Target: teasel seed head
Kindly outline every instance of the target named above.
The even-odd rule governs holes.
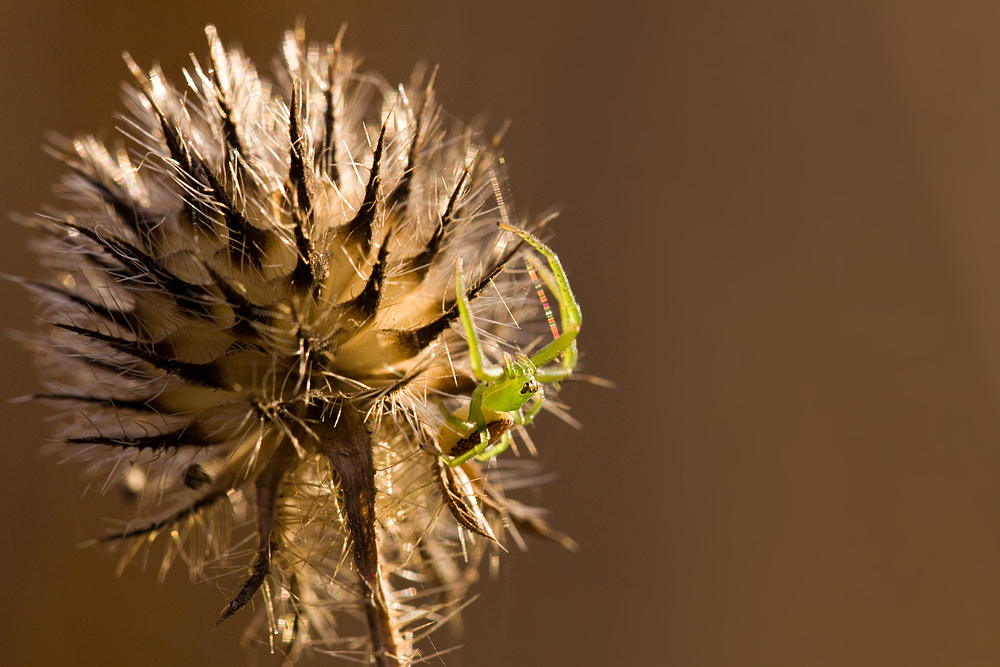
[[[358,59],[332,45],[306,44],[302,29],[287,32],[276,79],[265,79],[239,49],[225,49],[212,26],[207,27],[209,56],[184,71],[185,88],[175,87],[158,68],[143,70],[125,55],[136,83],[126,88],[125,141],[108,147],[89,135],[60,143],[57,150],[70,171],[60,188],[65,205],[25,221],[39,232],[34,247],[51,274],[46,282],[21,281],[37,298],[46,328],[28,341],[37,353],[46,390],[36,397],[60,409],[60,448],[135,501],[138,517],[93,541],[120,547],[124,565],[145,550],[162,555],[162,571],[181,559],[198,579],[229,570],[236,575],[219,623],[251,605],[258,612],[248,631],[292,659],[308,648],[391,666],[420,660],[420,638],[455,616],[485,554],[499,551],[506,534],[528,532],[572,546],[572,541],[548,528],[537,512],[505,497],[503,483],[517,479],[517,470],[471,461],[452,467],[442,458],[436,439],[446,417],[468,402],[475,385],[455,294],[456,259],[489,357],[524,353],[548,334],[528,268],[543,264],[528,244],[497,227],[503,216],[503,168],[496,142],[448,117],[435,100],[432,76],[398,88],[357,69]],[[532,448],[526,433],[517,426],[519,444]]]

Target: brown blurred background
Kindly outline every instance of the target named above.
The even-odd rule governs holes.
[[[276,54],[282,32],[302,12],[312,39],[331,39],[348,20],[347,45],[393,81],[405,80],[417,58],[440,64],[439,99],[456,116],[514,120],[504,143],[515,201],[522,213],[562,207],[554,241],[587,316],[580,342],[587,371],[617,381],[617,391],[571,385],[564,394],[586,429],[578,433],[549,416],[534,428],[542,459],[560,477],[540,490],[553,522],[583,545],[577,555],[543,543],[509,557],[469,610],[464,649],[443,659],[451,667],[635,665],[950,665],[1000,665],[1000,105],[1000,5],[993,3],[720,2],[716,3],[507,2],[493,6],[456,2],[403,3],[265,2],[74,3],[38,0],[30,8],[0,7],[0,208],[27,214],[38,209],[62,169],[41,151],[46,130],[113,137],[124,48],[145,66],[157,58],[176,80],[190,50],[205,55],[204,23],[215,22],[225,43],[237,41],[261,64]],[[72,546],[101,529],[100,516],[126,512],[85,487],[78,468],[36,455],[48,432],[38,405],[3,405],[0,457],[0,662],[7,665],[274,665],[263,651],[247,657],[237,649],[241,622],[210,631],[226,596],[214,583],[191,585],[179,567],[158,586],[155,565],[114,578],[115,557]],[[30,359],[12,343],[1,357],[5,397],[34,391]],[[10,223],[0,251],[3,273],[39,275],[24,251],[25,233]],[[31,307],[19,288],[2,285],[3,323],[19,330],[31,327]]]

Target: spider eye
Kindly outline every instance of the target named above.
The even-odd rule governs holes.
[[[535,380],[531,379],[524,384],[519,392],[523,395],[532,394],[538,391],[539,387],[539,383]]]

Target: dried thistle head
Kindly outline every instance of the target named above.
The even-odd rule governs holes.
[[[546,527],[537,512],[505,497],[503,486],[517,474],[490,465],[499,438],[531,448],[520,407],[499,413],[469,406],[488,393],[478,352],[507,363],[493,374],[535,373],[532,359],[562,364],[525,384],[539,400],[572,372],[577,353],[568,338],[554,350],[541,305],[542,282],[555,292],[565,335],[572,296],[554,256],[529,233],[503,231],[503,169],[495,143],[448,117],[435,102],[431,80],[397,88],[356,69],[357,60],[333,45],[306,45],[301,31],[287,33],[276,82],[262,78],[239,50],[226,50],[209,26],[209,59],[185,72],[186,90],[175,88],[158,69],[145,72],[125,57],[138,84],[127,89],[126,146],[107,147],[89,136],[64,143],[60,155],[71,170],[61,187],[66,207],[27,221],[41,233],[35,249],[52,274],[48,282],[26,282],[51,326],[30,341],[43,368],[44,400],[62,409],[61,447],[135,501],[138,517],[94,541],[121,546],[124,565],[143,549],[163,554],[163,571],[180,558],[198,579],[229,570],[239,574],[219,623],[254,601],[265,642],[295,658],[305,646],[352,656],[370,656],[379,665],[409,664],[420,657],[415,641],[455,614],[485,552],[519,529],[572,545],[571,541]],[[486,461],[452,458],[463,436]],[[460,431],[445,448],[447,429]]]

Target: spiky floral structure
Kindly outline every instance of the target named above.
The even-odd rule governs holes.
[[[333,46],[305,45],[301,31],[288,33],[276,83],[263,79],[239,50],[225,50],[209,26],[210,60],[185,72],[187,90],[175,89],[157,68],[145,73],[126,57],[138,85],[127,89],[129,151],[82,136],[61,148],[70,172],[61,189],[68,206],[28,221],[44,234],[36,246],[53,279],[25,284],[38,295],[49,328],[34,340],[47,389],[38,397],[64,408],[62,442],[75,457],[89,461],[95,473],[133,494],[140,516],[95,541],[122,545],[125,563],[143,549],[162,549],[164,570],[180,557],[196,578],[241,572],[219,622],[253,602],[270,645],[293,657],[305,646],[371,658],[379,665],[408,664],[420,656],[414,641],[454,613],[485,549],[516,528],[563,541],[535,513],[503,496],[503,475],[474,460],[452,468],[438,455],[436,440],[445,411],[457,411],[475,387],[455,300],[456,259],[463,258],[465,286],[483,339],[494,352],[521,352],[539,339],[537,299],[523,261],[532,249],[500,229],[502,176],[496,146],[449,118],[436,106],[431,84],[393,87],[374,75],[357,73],[356,60]]]

